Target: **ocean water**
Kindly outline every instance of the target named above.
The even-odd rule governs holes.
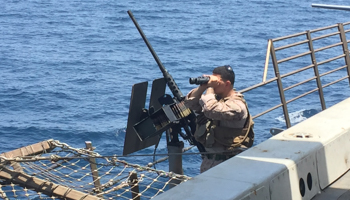
[[[209,1],[202,0],[186,1],[182,0],[172,1],[159,0],[125,1],[96,0],[28,1],[1,1],[0,24],[0,152],[5,152],[45,140],[54,139],[79,148],[85,146],[85,141],[91,141],[101,155],[122,155],[132,84],[148,81],[150,88],[152,80],[163,77],[157,65],[127,13],[131,10],[163,64],[173,77],[184,95],[194,87],[188,83],[188,78],[208,74],[216,66],[230,64],[236,73],[236,89],[240,90],[261,82],[264,68],[267,40],[304,31],[350,21],[349,12],[346,11],[312,8],[311,4],[321,2],[292,0],[288,1],[275,0],[263,1],[256,0],[234,1],[225,0]],[[255,115],[270,107],[280,103],[274,84],[245,94],[251,113]],[[270,128],[286,128],[281,108],[255,119],[256,145],[271,137]],[[302,121],[321,110],[317,94],[311,94],[306,97],[290,104],[288,108],[291,113],[292,125]],[[345,80],[325,89],[326,106],[329,107],[349,97],[349,82]],[[184,174],[194,176],[199,173],[200,157],[196,155],[186,155],[184,159]],[[128,161],[146,164],[153,161],[153,156],[130,157]],[[156,153],[167,153],[164,134]],[[347,5],[349,1],[337,0],[328,4]],[[139,152],[143,154],[153,154],[154,146]],[[155,165],[159,169],[167,170],[167,162]],[[313,87],[306,85],[294,92],[299,93]],[[268,78],[274,77],[271,66],[268,73]]]

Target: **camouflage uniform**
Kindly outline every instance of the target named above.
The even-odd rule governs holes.
[[[236,92],[232,95],[223,99],[218,100],[216,94],[202,94],[201,97],[189,97],[193,90],[186,96],[184,103],[187,107],[199,113],[197,117],[197,129],[195,135],[197,141],[203,144],[208,154],[204,155],[200,170],[201,173],[218,164],[234,156],[252,146],[254,137],[253,126],[253,121],[252,121],[245,101],[242,94]]]

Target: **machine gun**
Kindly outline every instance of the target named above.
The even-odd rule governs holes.
[[[196,145],[200,152],[205,152],[203,145],[196,141],[194,137],[194,133],[196,129],[195,119],[196,119],[195,113],[184,105],[183,101],[184,97],[174,80],[163,65],[138,24],[131,11],[127,12],[134,23],[140,34],[153,56],[163,74],[163,78],[154,80],[152,86],[152,91],[149,105],[149,109],[144,108],[148,83],[144,82],[137,84],[133,86],[130,104],[129,113],[124,145],[123,155],[129,154],[150,146],[156,144],[165,130],[168,133],[167,138],[168,145],[175,145],[179,142],[178,135],[180,135],[192,145]],[[165,84],[167,84],[174,97],[165,94]],[[185,129],[185,134],[181,131]]]

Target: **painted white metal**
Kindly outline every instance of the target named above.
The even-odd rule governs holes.
[[[329,184],[333,182],[346,172],[350,167],[350,147],[349,149],[350,141],[350,130],[344,130],[343,134],[341,134],[337,137],[327,143],[324,148],[320,149],[317,153],[317,162],[318,169],[321,189],[326,188]]]
[[[269,200],[270,198],[269,192],[269,188],[267,188],[263,186],[262,187],[249,192],[249,193],[242,198],[242,200]]]
[[[201,174],[186,182],[181,184],[154,198],[156,200],[165,199],[169,200],[174,199],[188,200],[186,199],[244,200],[253,199],[290,200],[304,200],[313,198],[316,194],[320,193],[321,189],[329,185],[337,178],[343,174],[349,169],[350,135],[350,98],[349,98],[306,120],[284,131],[215,167]]]
[[[324,190],[319,194],[315,196],[312,200],[349,200],[350,198],[350,171],[348,171],[348,172],[335,182],[333,183]]]
[[[284,191],[290,191],[291,197],[287,199],[310,199],[319,192],[318,181],[318,177],[316,165],[316,158],[315,153],[311,153],[311,154],[307,156],[298,163],[293,165],[284,171],[279,175],[273,178],[270,183],[271,199],[279,199],[287,193]]]

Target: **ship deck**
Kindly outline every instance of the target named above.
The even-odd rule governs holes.
[[[350,170],[349,170],[342,176],[333,183],[319,194],[318,194],[311,200],[331,200],[329,199],[336,200],[349,200],[350,198]]]

